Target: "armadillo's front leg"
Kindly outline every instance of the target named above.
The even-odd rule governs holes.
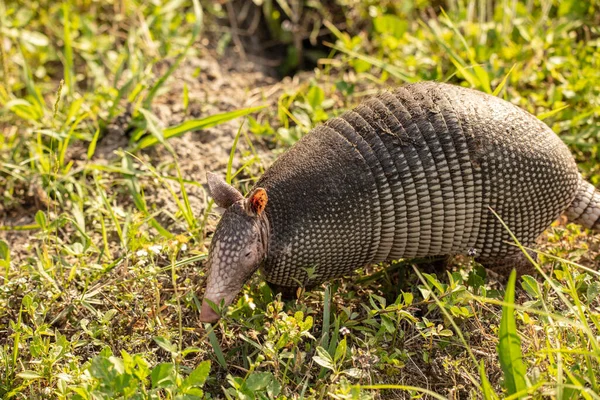
[[[519,276],[527,274],[531,274],[535,272],[535,267],[521,250],[517,249],[516,253],[500,258],[488,258],[480,257],[475,260],[488,269],[504,277],[508,277],[513,269],[516,269],[517,273]],[[531,259],[537,262],[537,254],[533,251],[527,250]]]

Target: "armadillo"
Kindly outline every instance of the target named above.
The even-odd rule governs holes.
[[[220,318],[209,303],[229,305],[252,274],[260,268],[266,280],[280,288],[311,287],[330,279],[348,274],[364,265],[403,258],[470,254],[489,269],[504,265],[518,265],[523,253],[515,244],[501,219],[524,246],[532,247],[542,232],[564,212],[571,220],[591,229],[600,229],[600,193],[582,177],[568,148],[549,127],[532,115],[507,101],[470,89],[442,83],[425,82],[402,86],[368,99],[352,110],[317,126],[277,159],[258,181],[246,198],[217,175],[208,173],[208,188],[217,205],[226,209],[216,229],[209,249],[207,286],[200,316],[201,321],[214,322]]]

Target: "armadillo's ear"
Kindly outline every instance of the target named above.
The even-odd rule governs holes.
[[[246,201],[246,209],[250,215],[260,215],[264,210],[267,204],[268,200],[267,193],[265,189],[259,187],[253,190],[251,194],[248,197]]]
[[[207,172],[207,178],[209,193],[219,207],[228,208],[234,203],[243,199],[242,194],[219,176],[211,172]]]

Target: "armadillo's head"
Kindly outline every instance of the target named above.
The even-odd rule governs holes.
[[[218,206],[226,209],[217,227],[209,249],[208,266],[209,270],[208,281],[199,321],[206,322],[216,322],[220,317],[210,306],[206,299],[218,305],[223,301],[226,306],[230,305],[245,283],[258,268],[267,253],[269,224],[264,211],[267,201],[267,195],[265,189],[257,188],[245,199],[241,193],[214,174],[207,173],[209,191]]]

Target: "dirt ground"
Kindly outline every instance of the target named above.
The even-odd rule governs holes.
[[[190,119],[200,118],[248,107],[267,105],[267,110],[272,110],[281,92],[300,85],[301,78],[277,79],[270,68],[241,57],[235,50],[228,50],[226,55],[220,56],[212,49],[198,48],[196,56],[188,57],[165,85],[169,89],[155,100],[152,111],[159,119],[163,127],[175,125]],[[201,217],[207,202],[202,186],[206,181],[206,172],[210,171],[225,174],[227,163],[233,142],[243,120],[239,118],[213,127],[195,132],[189,132],[180,137],[170,139],[184,179],[199,183],[186,187],[192,207],[197,217]],[[35,224],[35,213],[40,209],[49,211],[52,217],[52,209],[44,200],[45,196],[38,183],[17,189],[19,203],[0,206],[0,227],[24,226]],[[129,139],[124,129],[127,125],[129,115],[125,113],[108,126],[106,135],[99,140],[92,163],[107,164],[117,157],[115,152],[126,149]],[[31,240],[36,230],[8,230],[0,230],[0,238],[10,244],[13,261],[23,260],[30,251]],[[143,188],[149,208],[165,211],[160,215],[175,214],[177,206],[168,190],[161,185],[149,184]],[[163,146],[156,146],[137,154],[144,162],[160,170],[165,165],[173,175],[173,157]],[[74,168],[84,163],[88,143],[74,143],[69,149],[68,156],[76,162]],[[252,143],[259,155],[265,168],[275,159],[265,141],[257,141]],[[241,166],[239,154],[249,148],[245,140],[240,140],[234,166]],[[184,111],[183,102],[184,83],[189,91],[189,107]],[[180,195],[178,185],[173,185],[175,192]]]

